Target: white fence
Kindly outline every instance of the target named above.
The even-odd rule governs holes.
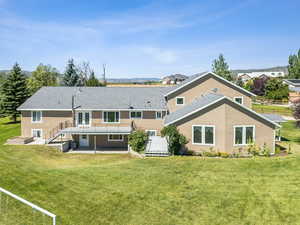
[[[53,225],[56,225],[56,215],[38,206],[37,206],[34,204],[14,194],[0,187],[0,192],[4,193],[13,198],[25,204],[38,211],[39,211],[44,214],[52,218],[52,221]]]

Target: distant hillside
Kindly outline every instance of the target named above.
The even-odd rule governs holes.
[[[257,72],[261,71],[270,72],[278,71],[283,72],[286,76],[288,73],[288,67],[286,66],[278,66],[276,67],[267,68],[261,69],[245,69],[233,70],[231,71],[235,74],[242,73]]]

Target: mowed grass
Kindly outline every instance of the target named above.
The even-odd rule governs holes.
[[[270,105],[252,104],[252,109],[257,112],[260,113],[270,113],[282,115],[287,116],[292,116],[293,112],[292,111],[289,107],[279,106]]]
[[[284,157],[240,159],[226,159],[191,157],[179,157],[136,159],[126,155],[79,155],[63,154],[51,148],[36,146],[14,146],[2,145],[7,138],[19,134],[19,124],[4,124],[0,122],[0,186],[9,190],[58,215],[58,224],[70,225],[117,224],[127,225],[162,224],[170,225],[179,224],[194,225],[205,224],[213,225],[268,224],[300,224],[300,153],[299,145],[293,141],[294,154]],[[17,217],[20,224],[29,224],[22,221],[30,221],[31,212],[26,215],[22,214],[10,221],[15,221]],[[293,137],[300,136],[299,130],[294,130]]]

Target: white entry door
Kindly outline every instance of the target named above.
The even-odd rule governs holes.
[[[79,138],[79,144],[81,147],[85,147],[89,146],[89,139],[88,135],[80,135]]]

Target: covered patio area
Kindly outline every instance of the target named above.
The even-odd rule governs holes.
[[[128,136],[132,131],[132,127],[122,127],[108,126],[106,127],[75,127],[67,128],[62,131],[62,134],[71,134],[72,138],[71,152],[78,153],[115,153],[128,153],[129,148],[128,145]]]

